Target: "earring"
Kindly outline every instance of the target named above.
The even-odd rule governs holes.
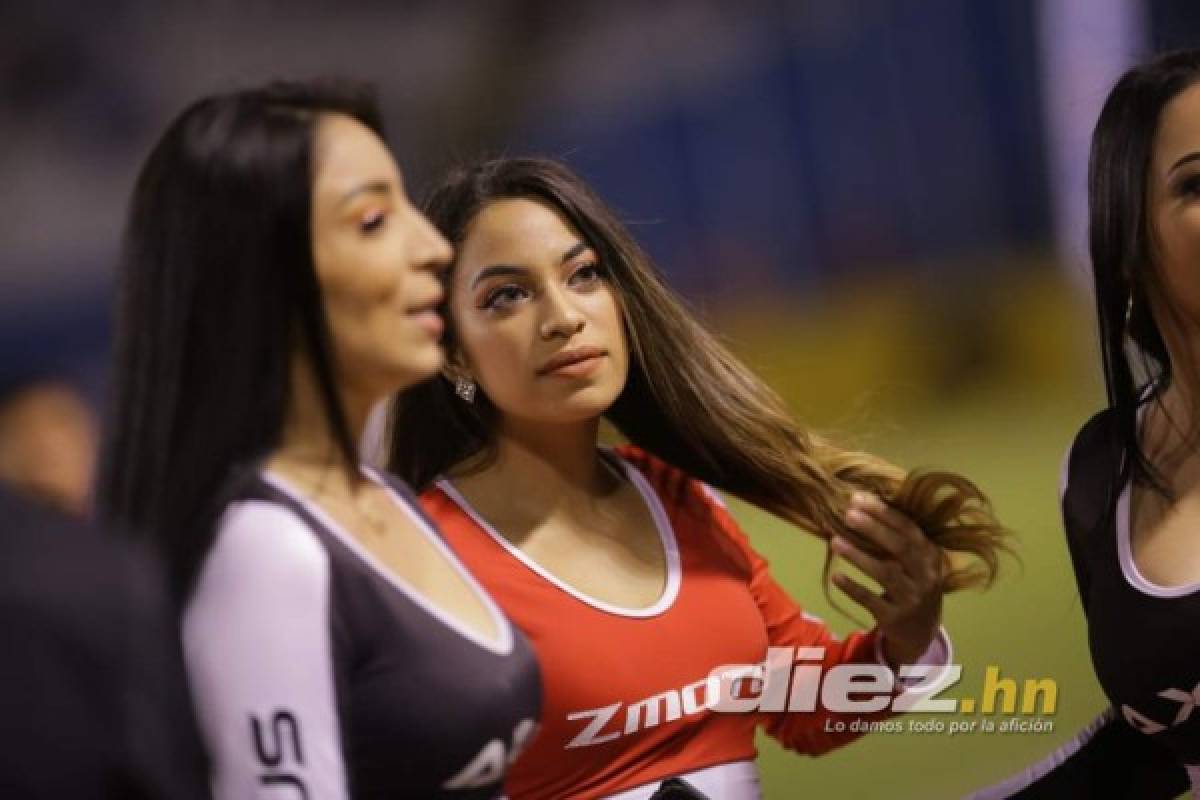
[[[1131,291],[1128,298],[1125,311],[1124,321],[1124,325],[1126,332],[1130,327],[1134,304],[1132,291]]]
[[[472,403],[476,392],[476,384],[468,378],[462,377],[458,377],[455,381],[455,393],[467,403]]]

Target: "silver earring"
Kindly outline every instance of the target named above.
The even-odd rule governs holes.
[[[472,403],[474,399],[476,391],[476,386],[474,382],[464,377],[458,377],[455,381],[455,393],[467,403]]]
[[[1134,304],[1132,291],[1131,291],[1128,298],[1125,311],[1124,322],[1124,326],[1127,332],[1130,326],[1133,312],[1133,306]]]

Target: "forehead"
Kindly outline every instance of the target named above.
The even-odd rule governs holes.
[[[471,223],[461,249],[460,262],[467,265],[485,262],[527,263],[550,256],[556,264],[566,250],[583,238],[557,209],[540,201],[524,198],[506,198],[491,202],[482,209]]]
[[[1181,158],[1193,152],[1200,151],[1200,84],[1195,84],[1181,92],[1166,105],[1163,110],[1156,139],[1154,159],[1156,175],[1161,176]]]
[[[326,114],[317,122],[313,151],[314,175],[314,197],[338,198],[366,181],[378,180],[399,181],[399,171],[386,146],[374,132],[357,120],[342,114]]]

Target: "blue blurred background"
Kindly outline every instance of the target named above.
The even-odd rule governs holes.
[[[964,471],[985,486],[1019,537],[1024,566],[1013,565],[992,593],[951,598],[946,617],[965,667],[961,695],[977,691],[986,663],[1018,677],[1055,677],[1061,688],[1054,732],[1039,735],[877,736],[817,762],[780,753],[763,743],[768,797],[951,797],[1006,774],[1062,741],[1101,708],[1055,510],[1058,459],[1077,426],[1103,401],[1088,302],[1083,220],[1087,137],[1108,87],[1125,66],[1161,50],[1200,44],[1200,10],[1194,0],[799,0],[614,2],[374,0],[347,2],[5,2],[0,5],[0,356],[9,373],[60,375],[102,413],[113,273],[125,205],[140,162],[170,118],[199,94],[285,77],[343,74],[375,80],[381,91],[393,145],[416,196],[446,165],[483,154],[545,154],[565,158],[617,208],[675,285],[812,425],[915,466],[936,464]],[[744,508],[742,520],[798,598],[844,630],[851,624],[826,607],[819,585],[820,552],[809,539]]]

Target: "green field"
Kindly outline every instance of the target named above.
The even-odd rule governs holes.
[[[836,752],[815,759],[786,752],[765,736],[760,741],[760,762],[767,798],[955,798],[1004,777],[1056,748],[1106,707],[1087,654],[1085,629],[1059,521],[1057,487],[1061,458],[1074,432],[1103,401],[1085,308],[1062,287],[1045,276],[1011,287],[1003,302],[989,307],[985,370],[947,362],[941,353],[954,343],[931,335],[919,305],[894,292],[882,292],[871,302],[859,297],[827,308],[817,317],[776,313],[725,319],[721,325],[736,345],[783,393],[799,414],[822,430],[839,429],[857,444],[908,466],[939,466],[968,474],[990,494],[1003,521],[1016,533],[1021,562],[1006,561],[1001,579],[990,591],[957,593],[946,600],[945,618],[964,677],[945,697],[979,696],[987,665],[1016,680],[1050,678],[1058,683],[1057,712],[1041,717],[1054,725],[1046,733],[881,733],[867,736]],[[735,512],[772,566],[773,574],[806,609],[823,617],[840,634],[856,625],[828,605],[819,582],[825,544],[750,507],[734,504]],[[942,721],[984,719],[979,712],[936,715]],[[998,712],[989,717],[998,725],[1008,716]]]

